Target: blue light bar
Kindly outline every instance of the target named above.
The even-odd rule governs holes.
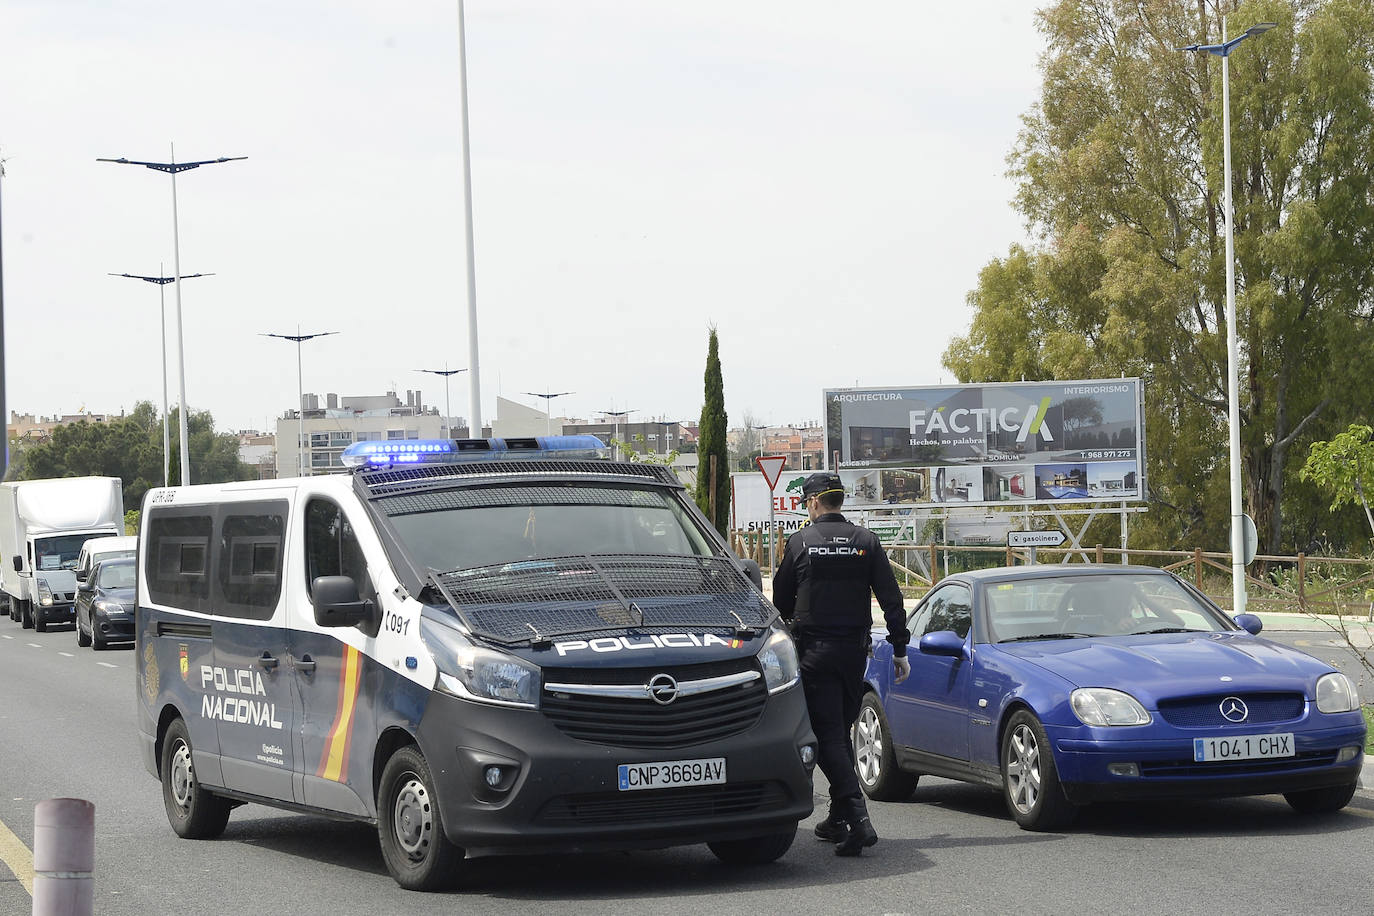
[[[364,467],[413,466],[467,463],[478,461],[543,458],[596,459],[609,459],[609,449],[600,439],[591,435],[561,435],[524,438],[382,440],[357,442],[348,446],[341,455],[342,465],[353,468]]]

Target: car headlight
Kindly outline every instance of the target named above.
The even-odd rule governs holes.
[[[106,600],[94,601],[94,606],[97,610],[106,614],[119,614],[124,612],[124,606],[119,602]]]
[[[426,618],[421,618],[420,634],[438,669],[438,688],[446,692],[465,699],[501,705],[521,706],[533,708],[537,706],[540,677],[539,669],[513,656],[476,645],[457,630]]]
[[[1075,715],[1085,724],[1092,726],[1139,726],[1151,723],[1151,716],[1135,698],[1124,692],[1107,688],[1078,688],[1070,694],[1071,707]]]
[[[770,694],[778,692],[795,684],[799,678],[799,661],[794,642],[785,630],[775,627],[757,656],[763,669],[766,685]]]
[[[46,579],[40,578],[37,581],[37,588],[40,606],[51,606],[53,603],[53,594]]]
[[[1358,708],[1358,698],[1356,690],[1348,677],[1340,673],[1334,672],[1325,675],[1318,679],[1315,692],[1317,709],[1324,713],[1338,713],[1351,711]]]

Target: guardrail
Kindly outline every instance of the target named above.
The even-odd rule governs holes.
[[[1258,555],[1246,576],[1247,605],[1273,610],[1286,609],[1305,613],[1351,615],[1359,611],[1374,620],[1374,558],[1354,558],[1299,555]],[[1172,572],[1193,584],[1222,608],[1231,607],[1231,553],[1194,550],[1156,550],[1109,548],[1099,544],[1081,548],[1035,548],[1038,562],[1080,563],[1124,563],[1155,566]],[[916,589],[929,588],[953,568],[966,569],[1029,564],[1032,550],[999,545],[977,546],[898,542],[885,545],[894,568],[903,584]],[[737,555],[756,560],[770,575],[769,531],[734,531],[730,538]],[[781,557],[785,538],[776,531],[777,555]]]

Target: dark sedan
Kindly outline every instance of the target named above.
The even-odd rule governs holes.
[[[85,587],[79,588],[76,600],[76,629],[78,645],[101,650],[110,642],[132,642],[134,638],[134,624],[133,609],[135,597],[136,565],[133,557],[105,560],[94,567]]]

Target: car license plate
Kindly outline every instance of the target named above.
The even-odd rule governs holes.
[[[1194,739],[1194,762],[1205,762],[1290,757],[1295,756],[1293,733],[1288,733],[1261,735],[1221,736]]]
[[[726,782],[726,771],[725,758],[706,758],[700,759],[628,764],[621,764],[618,768],[618,785],[620,791],[626,791],[721,784]]]

